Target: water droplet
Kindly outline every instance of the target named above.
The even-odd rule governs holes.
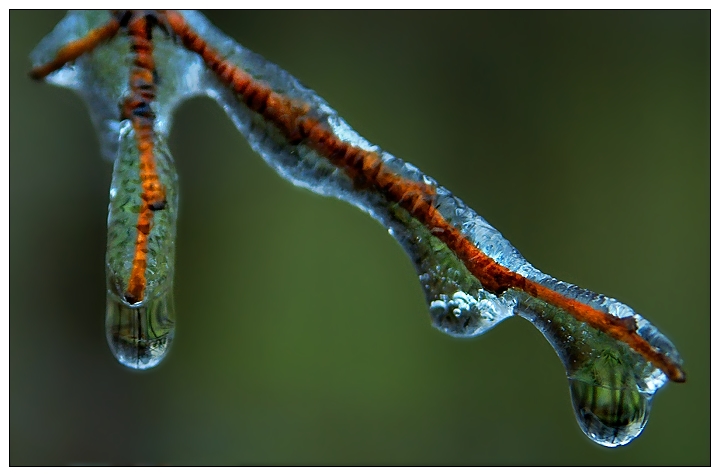
[[[622,387],[612,386],[604,386],[570,378],[569,382],[572,402],[577,421],[585,434],[598,444],[609,447],[614,447],[627,444],[637,437],[643,430],[648,420],[651,403],[651,396],[640,392],[636,384]]]
[[[518,292],[509,291],[508,294],[517,294],[519,303],[518,313],[533,323],[547,338],[564,364],[568,378],[573,409],[580,427],[589,438],[603,446],[614,447],[628,444],[641,434],[648,420],[655,392],[667,382],[667,377],[650,363],[623,343],[615,340],[606,334],[574,319],[564,311]],[[682,361],[671,343],[641,316],[634,315],[640,333],[651,344],[680,365]],[[594,302],[602,300],[612,303],[611,299],[599,295]]]
[[[648,420],[653,392],[644,391],[644,385],[637,378],[644,379],[644,373],[637,374],[635,366],[628,363],[630,353],[621,348],[616,349],[606,348],[598,351],[596,356],[586,360],[572,372],[568,374],[572,404],[580,427],[593,441],[604,446],[613,447],[628,444],[642,432]]]
[[[113,354],[120,363],[130,368],[140,370],[151,368],[159,364],[167,354],[174,335],[175,326],[173,296],[171,291],[149,301],[143,301],[134,305],[130,305],[117,298],[114,294],[108,292],[106,322],[106,335],[109,346]]]

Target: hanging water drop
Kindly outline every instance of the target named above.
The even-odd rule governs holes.
[[[147,302],[142,302],[135,305],[130,305],[109,292],[107,296],[106,329],[106,335],[109,346],[113,354],[120,363],[130,368],[140,370],[151,368],[159,364],[167,354],[174,335],[175,323],[173,297],[171,292]]]
[[[583,432],[596,443],[609,447],[624,445],[630,442],[640,434],[648,421],[651,404],[652,392],[641,392],[631,368],[624,366],[614,358],[612,354],[605,353],[598,358],[592,360],[582,369],[569,379],[571,399],[576,418]]]

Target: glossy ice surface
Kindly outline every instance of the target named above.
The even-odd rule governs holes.
[[[143,369],[153,367],[159,363],[166,354],[174,334],[173,280],[174,270],[176,218],[178,207],[177,176],[172,158],[162,138],[155,141],[154,155],[158,173],[164,186],[167,204],[163,210],[154,213],[153,225],[148,240],[145,297],[138,303],[129,303],[125,297],[135,252],[137,218],[143,191],[140,176],[139,156],[133,128],[127,123],[121,127],[118,158],[114,163],[108,217],[108,242],[106,258],[107,298],[106,330],[108,343],[117,359],[130,368]]]
[[[199,56],[184,49],[169,36],[158,31],[153,36],[158,81],[157,98],[153,105],[161,169],[171,186],[170,214],[156,227],[152,268],[152,288],[146,300],[131,307],[112,283],[127,262],[123,231],[132,221],[123,222],[119,198],[132,201],[132,187],[118,187],[118,182],[130,183],[138,153],[129,141],[132,131],[120,118],[118,105],[126,95],[131,55],[128,41],[122,34],[48,77],[49,82],[76,90],[85,98],[102,142],[103,156],[115,162],[110,210],[107,260],[108,278],[108,339],[118,360],[131,367],[146,368],[157,364],[165,354],[173,333],[172,281],[177,197],[172,159],[164,145],[175,107],[186,98],[203,94],[215,99],[254,148],[278,173],[296,185],[349,202],[370,214],[387,228],[412,259],[424,291],[434,327],[457,338],[478,336],[511,316],[518,315],[530,321],[551,344],[566,368],[573,407],[580,427],[595,442],[609,447],[627,444],[640,434],[647,421],[654,393],[668,381],[664,373],[626,345],[581,322],[567,312],[513,287],[497,295],[484,289],[477,277],[470,273],[461,259],[406,209],[393,202],[371,187],[360,189],[346,173],[305,143],[293,144],[262,116],[252,111],[207,68]],[[633,319],[641,336],[679,366],[682,360],[674,347],[654,326],[627,306],[615,300],[557,280],[535,269],[496,229],[427,175],[362,138],[321,98],[282,69],[241,46],[215,28],[198,12],[183,12],[186,22],[221,56],[285,97],[309,106],[308,114],[346,143],[378,154],[384,165],[398,177],[435,189],[433,203],[444,219],[485,254],[509,270],[582,303],[617,317]],[[106,12],[72,12],[42,41],[32,55],[34,65],[50,60],[62,45],[105,23],[110,18]]]
[[[119,361],[130,368],[144,369],[156,366],[167,353],[174,334],[175,320],[173,293],[176,218],[178,209],[177,178],[174,163],[164,139],[169,133],[172,109],[184,98],[197,93],[193,88],[192,69],[177,59],[192,60],[193,56],[176,47],[168,38],[159,35],[155,45],[157,66],[163,77],[162,86],[157,89],[157,101],[152,105],[156,114],[154,156],[167,199],[166,209],[156,213],[148,241],[147,286],[144,299],[137,303],[129,303],[125,296],[135,248],[137,217],[142,189],[139,167],[139,155],[133,130],[128,121],[119,120],[122,101],[128,93],[131,62],[130,43],[126,36],[118,35],[114,39],[49,76],[46,81],[77,91],[88,104],[93,122],[100,137],[102,156],[114,162],[108,214],[108,236],[106,260],[107,294],[106,329],[108,344]],[[111,18],[107,11],[70,12],[30,55],[34,65],[53,58],[60,46],[84,36],[91,29],[103,25]]]

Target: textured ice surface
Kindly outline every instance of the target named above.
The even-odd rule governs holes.
[[[47,77],[45,81],[77,91],[87,104],[94,124],[100,138],[103,157],[111,161],[116,161],[121,126],[120,121],[120,106],[129,92],[129,78],[132,61],[132,54],[128,37],[119,35]],[[178,47],[167,35],[159,34],[153,36],[154,58],[158,76],[162,78],[161,86],[157,90],[157,99],[152,105],[156,118],[155,129],[162,136],[168,136],[172,122],[172,113],[181,102],[190,97],[206,93],[205,86],[211,74],[198,56]],[[45,63],[52,59],[63,45],[82,37],[90,30],[101,26],[111,19],[109,12],[104,10],[92,11],[70,11],[50,34],[43,39],[30,55],[33,65]]]
[[[125,296],[135,253],[138,213],[141,205],[142,181],[140,176],[139,155],[133,128],[127,121],[122,121],[123,126],[118,137],[117,156],[114,164],[108,211],[108,235],[106,259],[107,293],[106,334],[108,342],[115,357],[126,366],[137,369],[145,369],[157,365],[167,353],[174,334],[175,322],[173,291],[176,225],[178,208],[177,177],[173,160],[162,137],[158,137],[154,145],[154,154],[158,176],[165,189],[166,206],[155,212],[147,244],[147,261],[145,294],[142,301],[134,304],[128,303]]]
[[[357,190],[347,174],[304,144],[291,145],[272,124],[250,110],[206,68],[198,56],[188,52],[158,31],[154,37],[158,79],[157,99],[154,104],[157,136],[161,142],[170,130],[173,109],[184,99],[200,94],[214,98],[265,161],[290,182],[320,194],[340,198],[364,210],[382,223],[403,247],[415,265],[427,301],[433,325],[451,336],[470,337],[482,334],[508,317],[519,315],[531,322],[549,341],[564,364],[569,382],[572,402],[580,427],[593,441],[606,446],[624,445],[636,437],[646,425],[653,394],[668,381],[663,373],[625,345],[580,322],[566,312],[513,288],[497,296],[485,290],[451,249],[408,212],[373,189]],[[388,169],[403,178],[435,188],[434,204],[446,221],[462,232],[478,249],[508,269],[581,302],[618,317],[634,317],[640,335],[675,362],[682,362],[675,348],[655,327],[627,306],[615,300],[554,279],[531,266],[501,234],[464,203],[419,170],[375,146],[356,133],[326,102],[288,73],[224,35],[197,12],[182,13],[191,27],[225,58],[277,92],[311,107],[308,114],[345,142],[378,154]],[[129,154],[118,148],[121,127],[118,106],[127,92],[130,51],[128,41],[121,36],[48,77],[48,81],[77,90],[86,100],[102,141],[104,157],[124,161]],[[114,299],[109,299],[108,319],[125,327],[126,340],[109,340],[118,359],[130,359],[139,369],[151,362],[172,337],[172,302],[156,301],[143,312],[115,307]],[[71,12],[32,54],[35,65],[51,59],[61,45],[78,37],[109,19],[105,12]],[[168,331],[154,336],[145,332],[152,324]]]

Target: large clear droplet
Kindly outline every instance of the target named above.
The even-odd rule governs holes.
[[[160,363],[168,352],[171,343],[174,336],[175,322],[173,296],[171,291],[150,300],[131,305],[109,292],[107,299],[106,328],[106,335],[109,346],[113,354],[120,363],[132,369],[142,370],[154,367]]]
[[[553,346],[564,365],[567,373],[572,405],[580,428],[590,439],[603,446],[614,447],[628,444],[641,434],[648,420],[654,395],[668,380],[662,372],[625,344],[614,339],[602,332],[574,319],[564,311],[518,291],[509,291],[508,294],[515,295],[518,302],[517,312],[536,326]],[[620,315],[634,319],[639,333],[654,347],[681,365],[681,360],[672,344],[653,326],[625,305]],[[616,311],[620,304],[599,294],[588,302],[609,311]]]
[[[570,391],[572,403],[578,423],[585,434],[598,444],[609,447],[614,447],[627,444],[637,437],[643,430],[648,420],[651,406],[652,393],[641,392],[631,372],[626,371],[609,357],[602,357],[592,361],[590,366],[569,379]]]

